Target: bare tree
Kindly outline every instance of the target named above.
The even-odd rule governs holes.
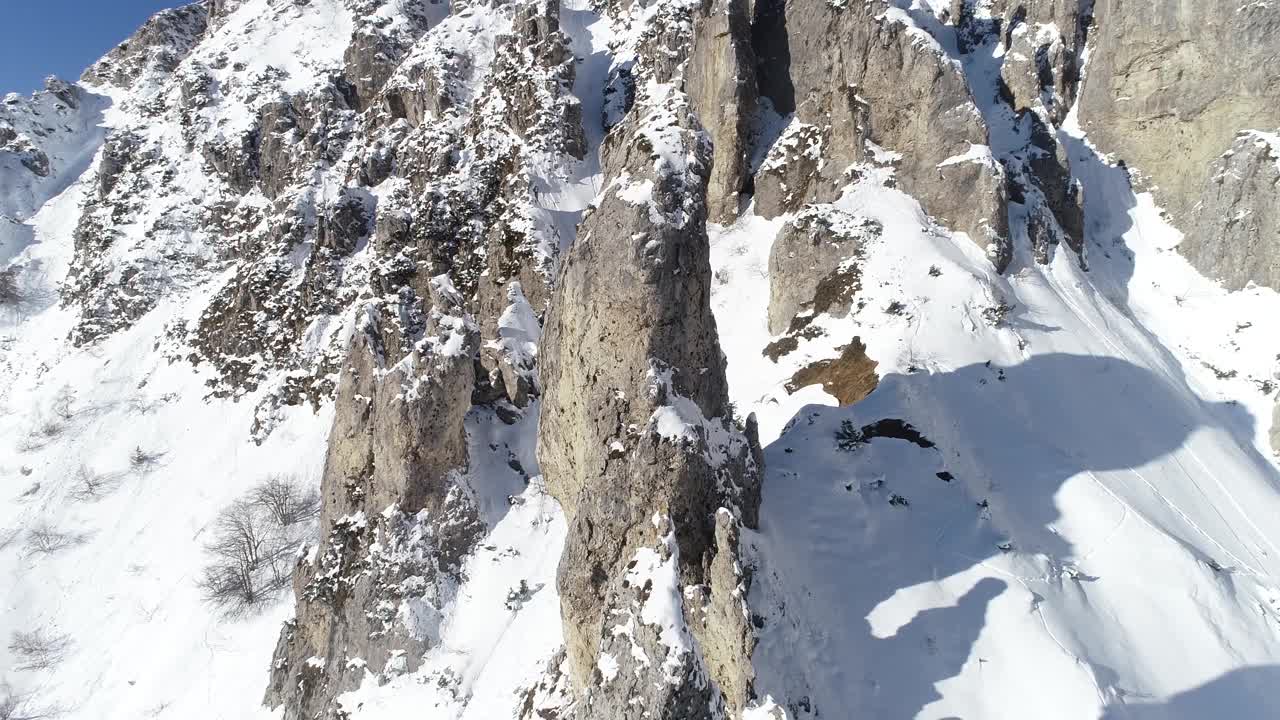
[[[19,631],[13,633],[8,648],[20,662],[14,668],[21,671],[34,670],[50,670],[62,662],[71,644],[69,636],[62,634],[50,633],[43,629],[37,629],[32,631]]]
[[[28,315],[38,298],[37,294],[24,287],[20,277],[22,270],[21,266],[13,265],[0,271],[0,316],[14,322],[20,321]]]
[[[206,567],[201,585],[208,599],[233,611],[242,611],[257,606],[271,594],[287,584],[290,567],[285,541],[280,532],[281,528],[263,507],[241,499],[221,512],[215,521],[215,538],[205,547],[214,557],[214,562]]]
[[[303,487],[296,477],[281,475],[271,475],[250,492],[250,502],[260,506],[270,513],[274,521],[281,526],[288,526],[315,518],[318,514],[320,506],[320,497],[317,489]]]
[[[26,452],[40,450],[62,435],[66,429],[66,425],[56,417],[50,417],[38,416],[35,422],[25,437],[19,444],[19,449]]]
[[[303,540],[320,506],[316,490],[306,489],[294,478],[278,475],[269,477],[252,489],[242,498],[220,512],[213,524],[213,539],[205,546],[213,560],[205,568],[199,585],[208,601],[223,608],[230,614],[239,614],[254,609],[288,584],[296,550]]]
[[[58,392],[55,397],[52,408],[54,414],[64,422],[69,422],[75,418],[77,414],[75,407],[76,400],[75,391],[68,385],[64,385]]]

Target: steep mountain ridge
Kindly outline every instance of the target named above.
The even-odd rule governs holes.
[[[0,105],[0,295],[2,322],[0,573],[9,578],[0,665],[16,716],[450,718],[1203,717],[1207,706],[1241,718],[1273,712],[1280,655],[1276,464],[1267,444],[1278,352],[1271,214],[1278,201],[1271,5],[1231,9],[1163,2],[1153,15],[1119,1],[763,0],[758,3],[367,0],[208,0],[159,14],[80,78]],[[230,518],[259,533],[242,509],[280,477],[320,493],[302,542],[241,562],[242,575],[220,585],[214,558]],[[1239,40],[1225,61],[1216,36]]]

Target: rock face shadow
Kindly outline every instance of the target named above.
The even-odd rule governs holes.
[[[1280,717],[1280,666],[1266,665],[1234,670],[1200,686],[1176,695],[1162,703],[1123,703],[1108,707],[1101,720],[1203,720],[1214,718],[1243,720]]]
[[[1067,152],[1072,175],[1083,188],[1085,260],[1095,284],[1120,308],[1128,309],[1128,285],[1135,272],[1135,256],[1125,243],[1125,236],[1134,226],[1129,212],[1138,205],[1127,168],[1123,163],[1111,165],[1081,138],[1064,132],[1058,132],[1057,138]]]
[[[980,658],[973,651],[994,602],[1014,584],[986,565],[999,557],[1025,555],[1028,566],[1049,568],[1051,582],[1076,582],[1084,593],[1097,578],[1070,566],[1087,549],[1074,547],[1054,526],[1063,519],[1056,498],[1068,480],[1144,466],[1179,450],[1200,428],[1224,429],[1225,412],[1234,415],[1225,430],[1251,429],[1251,419],[1236,407],[1201,401],[1185,385],[1120,359],[1047,353],[1006,368],[980,363],[947,372],[886,376],[868,398],[850,408],[807,406],[768,449],[760,532],[750,538],[759,560],[751,607],[761,614],[761,641],[755,655],[758,694],[784,701],[795,718],[826,717],[911,718],[941,697],[938,685],[974,663],[1019,662],[1018,657]],[[860,430],[887,419],[902,420],[933,445],[901,439],[910,433],[868,438]],[[1241,462],[1274,481],[1274,469],[1246,442],[1239,441]],[[1165,529],[1173,539],[1207,562],[1193,535]],[[1035,614],[1041,597],[1025,585],[1014,598]],[[1100,666],[1094,676],[1108,682]]]

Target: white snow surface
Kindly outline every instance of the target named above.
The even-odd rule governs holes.
[[[259,447],[247,440],[254,404],[207,400],[203,374],[184,364],[169,365],[152,347],[166,319],[183,313],[183,308],[167,302],[130,330],[93,347],[75,350],[66,339],[74,317],[54,304],[0,330],[0,599],[0,676],[32,697],[41,709],[57,708],[67,718],[251,718],[259,714],[263,669],[288,606],[282,602],[252,617],[230,622],[205,604],[195,583],[206,560],[203,545],[213,517],[255,482],[278,472],[317,482],[332,412],[292,408],[276,434]],[[19,256],[24,262],[41,261],[55,281],[66,268],[81,185],[74,185],[34,216],[35,242]],[[8,646],[13,633],[30,631],[69,638],[62,663],[48,670],[24,671]],[[75,473],[82,465],[110,478],[116,488],[95,502],[73,500]],[[53,553],[35,552],[30,533],[44,527],[69,538],[69,548]],[[131,468],[130,453],[137,447],[159,456],[152,469]]]
[[[1280,295],[1261,287],[1230,293],[1196,273],[1174,250],[1181,238],[1149,196],[1132,194],[1123,170],[1104,164],[1072,122],[1062,137],[1088,199],[1087,272],[1066,248],[1044,266],[1032,262],[1023,236],[1011,271],[996,276],[980,247],[929,222],[914,199],[882,185],[887,169],[850,188],[834,207],[881,222],[884,235],[866,248],[859,307],[847,317],[820,316],[813,323],[825,332],[774,362],[766,358],[769,246],[784,221],[746,214],[731,226],[711,226],[715,308],[735,406],[758,417],[767,465],[760,527],[744,535],[755,578],[749,602],[765,620],[755,658],[759,699],[743,716],[751,720],[790,718],[1258,718],[1280,716],[1280,476],[1267,442],[1280,342]],[[220,280],[177,290],[129,330],[79,350],[65,340],[76,318],[55,301],[73,251],[72,232],[103,128],[146,125],[135,109],[154,88],[96,98],[47,148],[57,171],[45,182],[16,184],[14,167],[0,169],[0,267],[21,263],[41,301],[22,314],[0,318],[0,678],[69,720],[269,718],[260,702],[278,629],[293,607],[287,592],[257,614],[228,619],[203,602],[197,585],[212,519],[254,483],[275,472],[318,482],[333,409],[286,408],[263,445],[249,440],[257,394],[234,401],[209,397],[205,370],[164,359],[155,344],[169,322],[198,316]],[[554,578],[566,525],[536,472],[533,421],[507,426],[476,410],[466,422],[476,461],[467,471],[490,532],[467,563],[466,581],[440,617],[440,638],[417,671],[380,684],[374,677],[341,701],[354,718],[510,718],[563,640]],[[337,0],[304,4],[247,0],[187,61],[200,63],[222,52],[256,72],[281,69],[280,91],[301,90],[340,63],[352,20]],[[603,77],[626,46],[583,0],[567,3],[562,20],[580,62],[575,91],[583,100],[589,145],[600,146]],[[843,409],[818,385],[788,393],[783,384],[802,366],[833,356],[856,336],[878,364],[881,385],[867,400]],[[582,211],[602,187],[594,151],[581,166],[540,177],[540,211],[566,247]],[[14,633],[35,630],[66,639],[57,668],[25,670],[9,643]],[[880,436],[846,451],[834,439],[846,421],[856,428],[887,419],[909,422],[931,446]],[[514,299],[501,321],[503,342],[536,356],[537,327],[528,305]],[[426,52],[493,31],[469,15],[448,22]],[[213,125],[230,133],[253,102],[230,83]],[[92,503],[72,498],[81,465],[111,478],[113,490]],[[668,606],[680,597],[671,577],[647,621],[677,625]],[[658,421],[680,434],[701,423],[676,402]],[[528,483],[483,447],[506,445],[529,474]],[[67,546],[51,554],[36,550],[32,530],[49,530]],[[991,145],[956,159],[988,161],[1011,141],[996,131]],[[202,183],[195,158],[176,182],[197,197]],[[130,453],[138,447],[158,457],[151,468],[131,468]],[[316,330],[313,341],[350,327],[346,315]],[[663,171],[683,171],[682,158],[662,156]],[[937,14],[942,1],[902,3]],[[643,569],[656,574],[666,567],[654,553]],[[988,319],[1001,304],[1011,308],[1000,323]],[[921,15],[894,11],[895,21],[916,22]],[[600,659],[606,678],[617,659]]]
[[[1182,236],[1165,222],[1149,195],[1132,195],[1123,170],[1104,165],[1081,136],[1066,136],[1073,164],[1094,201],[1088,214],[1088,273],[1070,251],[1060,250],[1047,266],[1032,262],[1023,236],[1012,270],[997,277],[977,246],[930,224],[914,200],[871,177],[848,190],[835,207],[877,220],[886,228],[862,264],[861,307],[845,318],[818,317],[824,336],[806,341],[776,364],[765,357],[769,246],[784,217],[767,222],[749,213],[730,227],[712,227],[713,299],[738,412],[756,412],[767,457],[760,530],[746,538],[758,568],[750,604],[767,618],[755,656],[758,692],[794,717],[967,718],[1131,718],[1271,717],[1280,709],[1280,584],[1280,532],[1270,520],[1280,509],[1280,484],[1267,442],[1280,298],[1263,288],[1229,293],[1201,277],[1172,249]],[[799,368],[837,352],[857,336],[878,364],[881,385],[868,399],[844,409],[817,384],[789,395],[782,384]],[[883,419],[905,420],[934,445],[926,448],[901,439],[876,438],[851,451],[838,449],[836,435],[845,420],[858,428]],[[982,312],[1003,302],[1013,310],[995,326]],[[901,315],[885,312],[894,300],[907,308]]]

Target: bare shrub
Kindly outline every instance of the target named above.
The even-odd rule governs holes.
[[[75,391],[68,385],[64,385],[58,392],[55,397],[53,402],[52,409],[55,416],[65,422],[69,422],[75,418],[77,414],[76,407],[76,400]]]
[[[69,494],[72,499],[78,502],[95,502],[108,495],[120,486],[120,475],[113,473],[101,473],[82,463],[73,474],[72,481],[72,488]]]
[[[315,490],[303,488],[297,479],[284,476],[271,476],[253,488],[243,497],[219,513],[213,524],[214,538],[205,546],[213,560],[205,567],[199,585],[207,601],[222,608],[230,615],[242,614],[258,607],[289,583],[295,552],[304,539],[319,509],[319,497]]]
[[[18,269],[15,265],[0,271],[0,307],[11,308],[18,308],[27,300],[20,286],[18,278]]]
[[[42,449],[58,438],[62,436],[66,429],[66,424],[56,417],[47,417],[39,416],[24,439],[19,442],[19,450],[26,452],[30,452]]]
[[[45,418],[38,422],[34,430],[40,437],[51,440],[61,436],[66,428],[65,424],[61,422],[56,418]]]
[[[59,712],[52,708],[38,706],[33,698],[33,694],[29,692],[20,692],[16,690],[6,681],[0,681],[0,720],[43,720],[57,716]]]
[[[25,548],[27,556],[42,555],[48,555],[83,544],[86,540],[83,534],[60,530],[45,522],[41,522],[27,532]]]
[[[165,452],[144,450],[141,446],[135,446],[134,450],[130,452],[129,462],[130,466],[135,472],[144,473],[148,473],[158,467],[165,454]]]
[[[8,648],[18,661],[14,669],[22,671],[54,669],[62,661],[71,645],[70,637],[64,634],[51,633],[42,628],[30,631],[19,631],[12,634]]]
[[[24,266],[13,265],[0,271],[0,316],[15,322],[25,319],[41,303],[50,299],[50,292],[39,289],[43,282],[47,280],[47,272],[42,271],[37,263],[30,263]],[[23,283],[24,274],[29,281]]]

